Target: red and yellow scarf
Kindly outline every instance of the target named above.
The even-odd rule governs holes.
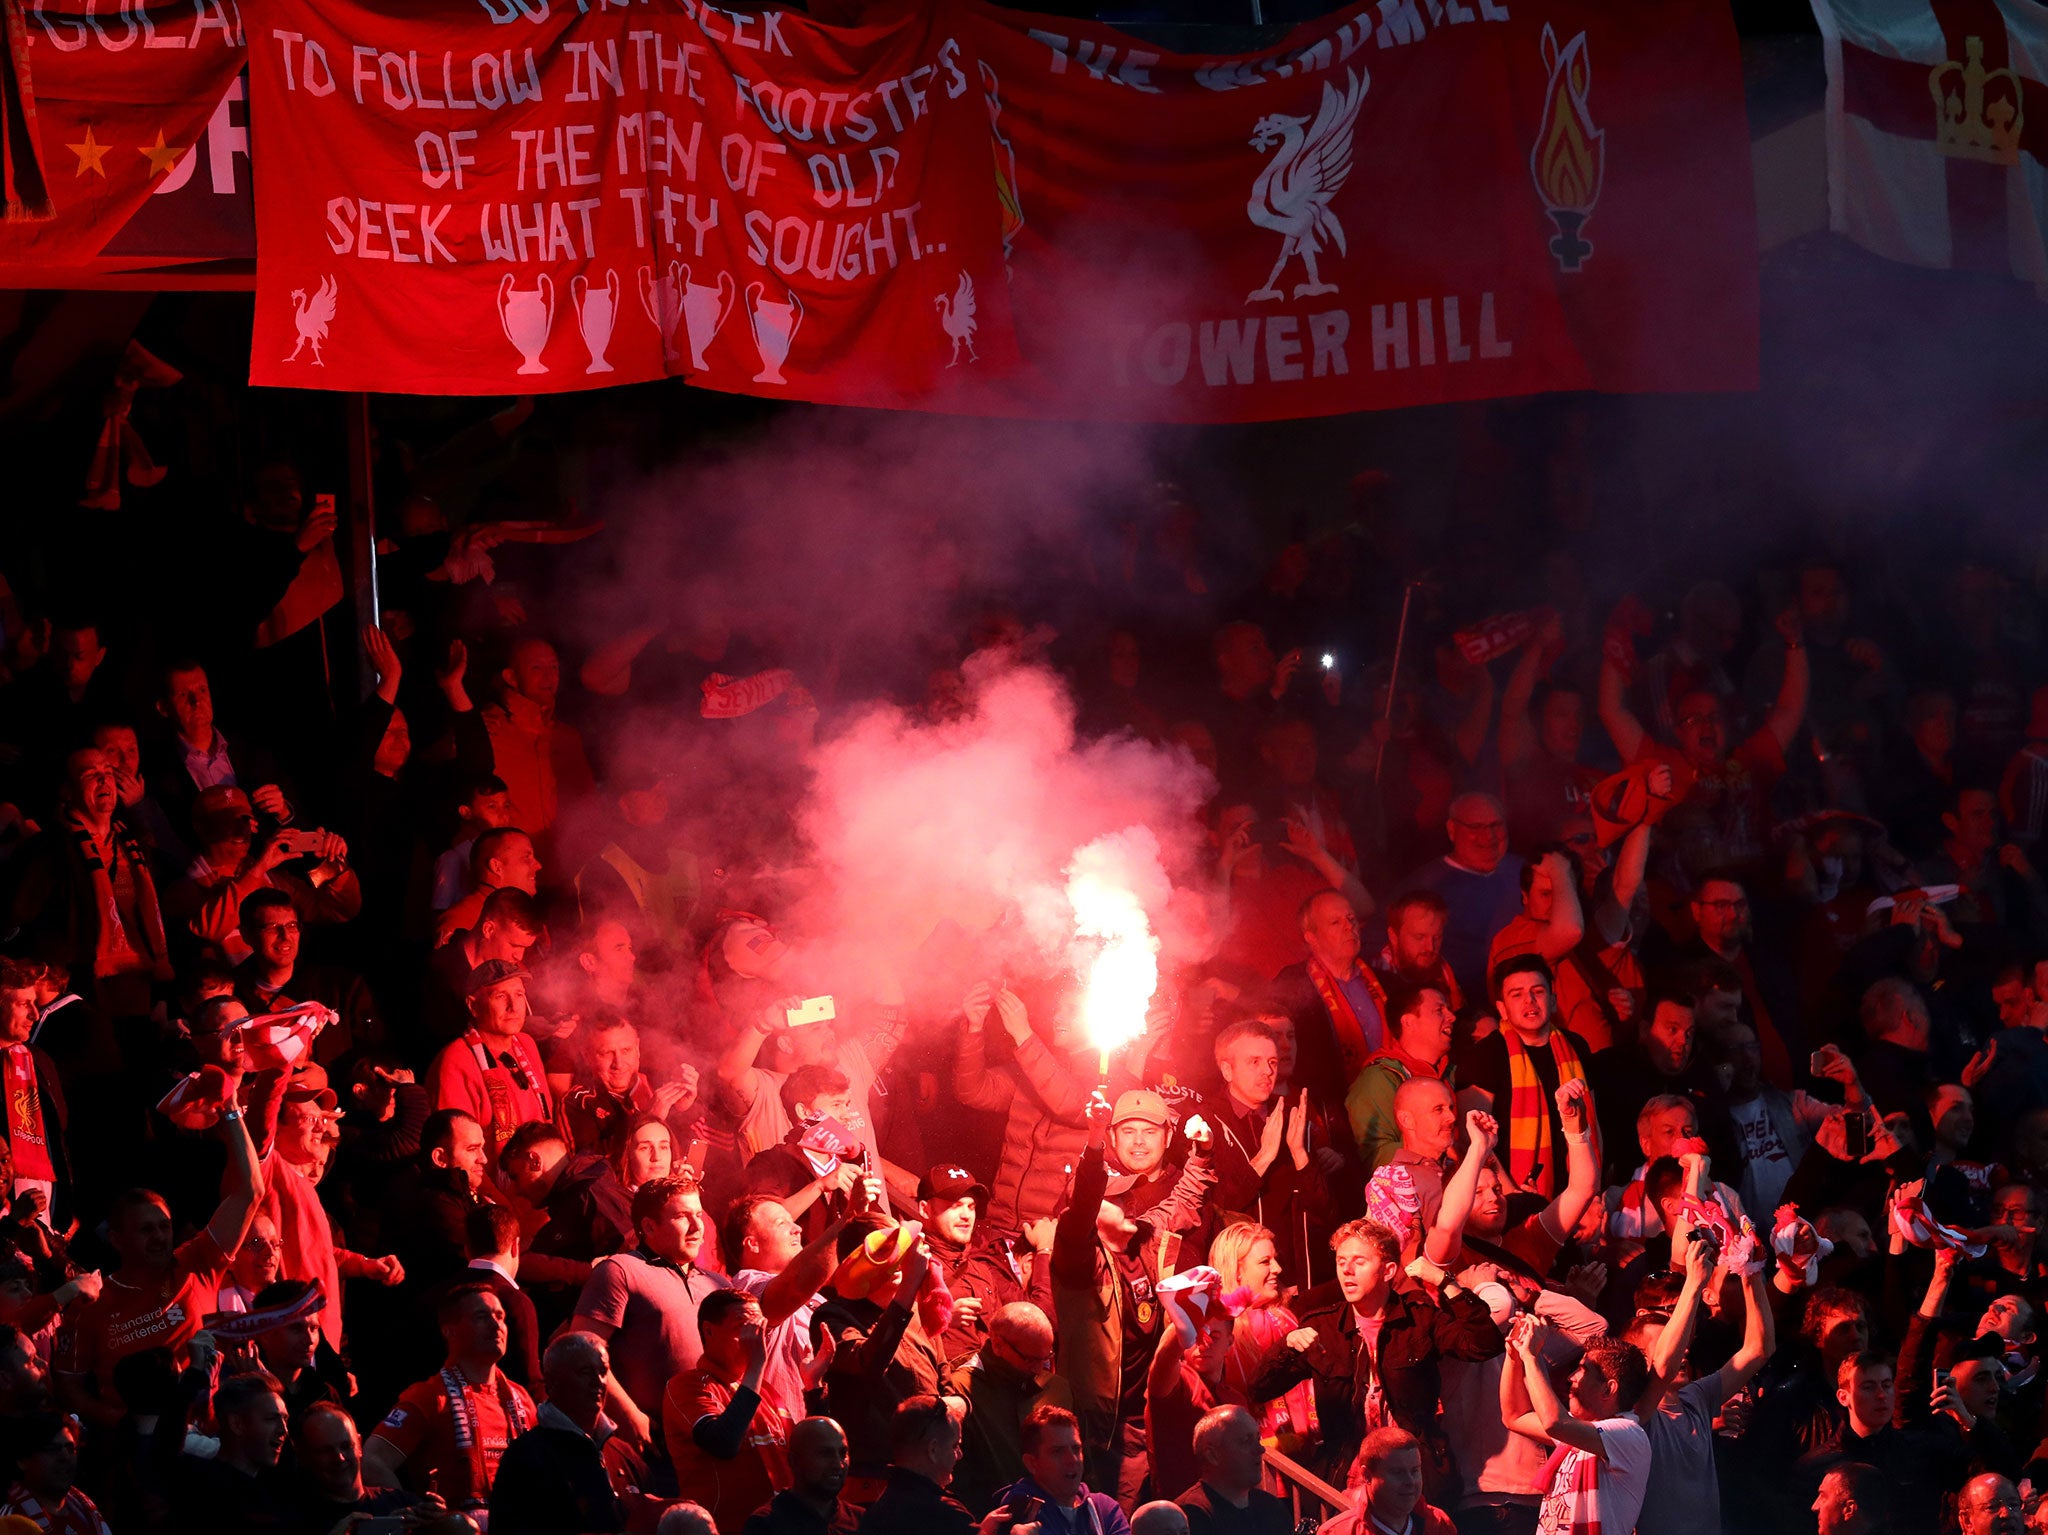
[[[1338,978],[1312,954],[1307,961],[1308,975],[1331,1018],[1333,1031],[1341,1057],[1346,1080],[1354,1078],[1374,1053],[1374,1046],[1367,1037],[1363,1023]],[[1373,974],[1363,963],[1354,962],[1354,975],[1363,981],[1381,1014],[1383,1039],[1389,1027],[1385,1021],[1385,991]]]
[[[1550,1198],[1558,1184],[1550,1104],[1529,1050],[1513,1028],[1503,1027],[1500,1032],[1509,1059],[1510,1089],[1508,1136],[1508,1169],[1512,1180],[1518,1188]],[[1586,1071],[1564,1030],[1552,1028],[1548,1044],[1558,1071],[1559,1083],[1586,1079]]]

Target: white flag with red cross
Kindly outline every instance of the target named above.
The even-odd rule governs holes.
[[[1886,258],[1923,266],[2012,273],[2048,292],[2048,22],[2048,6],[2021,0],[1813,0],[1825,47],[1828,78],[1827,129],[1831,228]]]

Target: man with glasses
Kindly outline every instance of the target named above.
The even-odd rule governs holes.
[[[263,888],[243,899],[239,914],[239,931],[251,954],[236,970],[235,993],[253,1015],[284,1011],[301,1002],[320,1002],[334,1013],[338,1021],[327,1026],[314,1040],[313,1058],[325,1067],[354,1050],[375,1048],[384,1041],[383,1023],[373,995],[361,976],[338,965],[301,963],[302,926],[290,896],[280,889]]]
[[[1488,794],[1466,793],[1452,801],[1446,826],[1451,852],[1407,876],[1399,891],[1429,890],[1441,897],[1448,908],[1442,950],[1464,996],[1485,995],[1489,948],[1495,935],[1521,912],[1521,858],[1508,852],[1507,819],[1500,801]]]
[[[961,1458],[951,1485],[954,1495],[972,1510],[992,1506],[997,1489],[1013,1478],[1022,1454],[1022,1426],[1027,1415],[1040,1405],[1070,1406],[1071,1394],[1065,1381],[1054,1373],[1054,1326],[1039,1305],[1019,1300],[1004,1306],[989,1317],[986,1340],[963,1372],[964,1390],[970,1409],[963,1427]]]
[[[1660,929],[1645,946],[1653,983],[1664,989],[1697,992],[1699,978],[1709,969],[1732,975],[1739,983],[1743,1014],[1754,1025],[1763,1054],[1763,1078],[1773,1086],[1789,1092],[1802,1075],[1807,1053],[1793,976],[1779,954],[1753,943],[1752,909],[1745,883],[1731,871],[1715,870],[1700,876],[1687,907],[1697,938],[1683,946],[1671,945]]]

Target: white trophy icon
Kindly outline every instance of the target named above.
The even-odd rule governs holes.
[[[532,290],[519,290],[514,287],[514,276],[508,272],[502,280],[497,298],[497,305],[506,338],[522,355],[524,362],[515,372],[522,375],[540,374],[550,370],[539,359],[551,332],[554,312],[554,289],[550,278],[543,272]]]
[[[572,300],[576,307],[579,329],[591,359],[586,374],[608,373],[614,369],[604,356],[615,324],[620,285],[616,271],[608,268],[606,284],[602,289],[592,288],[581,273],[571,280]]]
[[[737,295],[737,283],[729,272],[719,272],[716,285],[692,283],[688,266],[681,266],[682,294],[682,309],[694,370],[708,370],[705,351],[727,319]]]
[[[780,385],[788,382],[780,371],[803,319],[802,307],[793,291],[786,290],[786,302],[768,301],[764,284],[757,282],[748,285],[745,291],[751,328],[763,366],[752,381]]]
[[[662,339],[665,364],[673,364],[680,358],[673,342],[673,335],[682,313],[683,276],[680,262],[671,261],[665,274],[657,280],[654,268],[643,265],[638,270],[638,288],[644,311]]]

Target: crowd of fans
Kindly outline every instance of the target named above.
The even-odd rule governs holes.
[[[0,1509],[44,1532],[489,1530],[741,1535],[1288,1535],[1322,1481],[1344,1535],[1779,1535],[2046,1530],[2040,1308],[2048,1299],[2048,891],[2035,864],[2048,814],[2048,691],[2024,604],[1958,570],[1919,611],[1857,601],[1851,563],[1817,557],[1746,593],[1701,580],[1661,616],[1632,596],[1500,613],[1484,589],[1421,605],[1400,675],[1323,655],[1311,551],[1290,544],[1251,590],[1202,594],[1199,625],[1108,627],[1057,642],[1086,733],[1129,732],[1194,758],[1216,785],[1200,816],[1215,952],[1164,973],[1145,1034],[1102,1066],[1078,1028],[1075,976],[1012,974],[979,958],[972,923],[912,938],[931,970],[869,997],[802,972],[785,939],[791,801],[763,789],[743,814],[706,815],[700,765],[800,753],[844,706],[768,622],[699,605],[567,654],[549,639],[550,585],[491,596],[491,565],[593,528],[446,521],[408,504],[388,555],[384,626],[350,634],[327,511],[279,464],[256,476],[232,575],[253,624],[153,625],[7,593],[0,713],[0,1166]],[[1026,613],[984,609],[905,706],[937,721],[967,708],[978,666],[1041,663]],[[358,705],[341,678],[358,639],[372,684]],[[676,756],[634,747],[649,720]]]

